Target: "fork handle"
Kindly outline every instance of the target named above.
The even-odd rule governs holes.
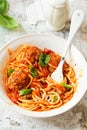
[[[84,18],[84,14],[82,10],[76,10],[73,15],[71,19],[70,33],[69,34],[68,39],[66,43],[66,48],[65,46],[64,52],[62,56],[62,59],[60,60],[64,60],[66,55],[67,51],[71,44],[71,42],[74,36],[82,23],[82,22]]]

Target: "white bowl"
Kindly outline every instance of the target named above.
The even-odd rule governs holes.
[[[34,34],[30,35],[26,35],[19,37],[16,39],[12,41],[11,41],[4,46],[0,49],[0,97],[1,101],[2,101],[8,106],[12,109],[22,114],[32,117],[48,117],[61,114],[61,113],[65,112],[70,109],[78,103],[85,93],[87,88],[87,64],[84,58],[80,52],[72,45],[71,49],[67,55],[66,61],[71,65],[73,66],[76,73],[77,81],[78,85],[77,86],[76,93],[75,91],[74,95],[70,101],[69,101],[64,105],[56,109],[51,110],[49,111],[39,112],[31,111],[21,108],[12,102],[11,101],[7,96],[4,85],[3,74],[3,68],[6,64],[6,63],[8,56],[8,51],[7,53],[8,48],[10,48],[14,49],[18,47],[18,45],[22,44],[23,43],[29,43],[29,45],[34,45],[42,49],[44,48],[48,48],[53,50],[61,55],[66,45],[66,40],[63,39],[59,37],[51,35],[37,34]]]

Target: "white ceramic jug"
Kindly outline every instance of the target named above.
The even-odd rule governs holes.
[[[54,30],[62,30],[64,28],[65,24],[65,23],[67,20],[69,16],[69,14],[68,1],[66,0],[42,0],[44,15],[44,16],[46,20],[48,26]]]

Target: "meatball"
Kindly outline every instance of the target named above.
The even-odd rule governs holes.
[[[20,89],[21,89],[27,86],[30,81],[29,76],[28,78],[28,74],[27,74],[22,71],[20,72],[15,72],[12,76],[9,87],[9,89],[17,89],[15,88]]]
[[[57,66],[59,62],[61,57],[53,52],[51,52],[50,55],[50,59],[49,63],[52,64],[52,65],[57,67]]]
[[[60,61],[60,59],[61,57],[53,52],[51,52],[50,55],[50,59],[49,64],[50,64],[54,67],[48,66],[48,69],[51,74],[54,70],[55,70],[58,65]]]
[[[26,58],[33,64],[36,62],[34,61],[38,61],[39,55],[40,55],[42,51],[36,47],[34,46],[30,46],[26,53]]]

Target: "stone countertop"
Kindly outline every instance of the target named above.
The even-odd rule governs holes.
[[[20,114],[11,110],[2,103],[0,103],[0,130],[87,130],[87,91],[86,93],[82,99],[75,107],[68,111],[63,114],[54,117],[48,118],[43,118],[45,119],[27,117]],[[35,26],[30,26],[26,17],[26,7],[33,1],[31,0],[8,0],[10,4],[10,7],[9,14],[15,18],[16,19],[17,19],[21,26],[17,29],[13,31],[11,29],[10,31],[6,29],[0,27],[0,47],[4,44],[16,37],[24,34],[37,33],[47,33],[59,36],[65,38],[66,40],[69,32],[69,31],[65,29],[61,31],[57,32],[58,31],[53,31],[47,28],[45,22],[41,21]],[[79,8],[83,9],[86,14],[85,15],[85,19],[80,29],[76,35],[73,41],[73,43],[82,53],[86,59],[87,60],[87,19],[87,0],[80,1],[78,0],[74,0],[74,2],[70,3],[70,8],[71,14],[75,9]]]

